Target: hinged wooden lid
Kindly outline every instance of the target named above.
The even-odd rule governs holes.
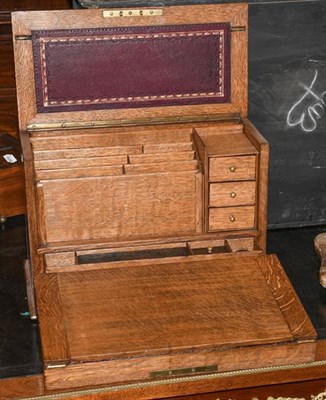
[[[124,120],[145,121],[185,118],[209,119],[209,115],[246,116],[247,109],[247,4],[224,4],[219,5],[182,6],[159,8],[91,10],[13,13],[13,26],[16,66],[17,89],[21,129],[51,126],[55,128],[67,124],[118,124]]]
[[[45,384],[48,389],[60,389],[128,381],[138,381],[174,373],[189,374],[208,371],[225,371],[309,362],[314,360],[316,333],[275,255],[250,257],[242,254],[213,260],[117,268],[97,271],[42,275],[36,282],[38,287],[47,287],[47,293],[39,304],[43,354],[46,366],[45,373]]]

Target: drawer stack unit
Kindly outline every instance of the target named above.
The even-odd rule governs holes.
[[[209,200],[208,231],[211,232],[220,230],[247,229],[253,229],[256,225],[255,211],[256,197],[256,171],[257,167],[256,156],[256,149],[252,148],[253,153],[246,155],[239,155],[227,154],[220,156],[213,154],[209,157]]]
[[[203,165],[205,165],[206,185],[205,191],[206,231],[211,232],[241,230],[254,230],[257,226],[257,217],[256,213],[257,195],[257,180],[259,168],[259,150],[249,140],[244,133],[242,124],[224,124],[218,129],[197,129],[195,135],[199,148],[202,148]]]

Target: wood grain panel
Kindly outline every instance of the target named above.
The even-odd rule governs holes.
[[[62,150],[49,150],[35,151],[34,156],[35,160],[45,160],[68,159],[75,158],[98,157],[104,157],[121,155],[136,154],[142,154],[142,146],[116,146],[114,147],[100,147],[82,148]]]
[[[217,260],[190,262],[163,264],[97,271],[91,271],[60,274],[58,278],[72,360],[96,359],[106,357],[123,357],[151,355],[212,348],[276,342],[290,340],[292,336],[263,275],[260,270],[255,257],[242,257],[240,263],[238,257],[228,257]],[[251,324],[254,317],[256,324]]]
[[[261,258],[259,261],[259,265],[265,277],[268,284],[271,288],[273,294],[279,305],[280,309],[288,323],[294,338],[301,340],[315,340],[317,336],[316,332],[297,296],[280,263],[276,256],[277,255],[272,255],[266,258],[267,262],[262,262]]]
[[[307,393],[307,399],[311,395],[323,391],[325,387],[325,377],[326,365],[311,366],[307,364],[303,366],[297,366],[286,368],[276,368],[272,370],[261,369],[244,370],[228,375],[199,377],[198,381],[190,381],[178,379],[174,381],[149,382],[139,383],[133,387],[120,385],[99,388],[93,392],[75,389],[74,398],[80,400],[126,400],[136,400],[171,399],[171,395],[177,400],[211,400],[208,396],[214,396],[212,400],[216,400],[222,392],[228,390],[226,400],[230,398],[239,398],[235,396],[241,393],[241,399],[247,399],[242,396],[246,394],[250,400],[258,394],[262,396],[274,395],[276,399],[280,395],[288,397],[294,395],[298,397]],[[46,391],[43,386],[43,375],[31,376],[0,380],[0,390],[5,399],[30,397],[35,396],[54,395],[49,397],[45,399],[52,400],[59,398],[57,391]],[[66,393],[61,392],[60,399],[71,399],[71,393],[69,389]],[[230,392],[230,390],[237,390],[237,392]],[[179,398],[174,396],[188,396]],[[249,388],[247,392],[242,389]]]
[[[208,156],[211,157],[235,156],[253,154],[257,153],[257,151],[243,133],[244,132],[238,133],[234,132],[222,133],[217,132],[219,131],[218,125],[215,126],[216,134],[212,134],[211,130],[206,131],[205,129],[200,130],[199,136],[200,134],[207,149]],[[238,126],[236,126],[234,131],[238,130]]]
[[[104,177],[63,180],[43,181],[45,210],[45,217],[48,242],[96,239],[104,238],[108,240],[115,240],[172,236],[194,233],[196,224],[196,198],[195,171],[142,175],[142,179],[137,179],[132,175],[126,175],[119,177]]]
[[[98,272],[67,274],[59,275],[59,285],[65,308],[65,319],[73,361],[95,359],[103,360],[104,355],[112,359],[105,362],[75,364],[62,368],[45,370],[47,389],[54,389],[75,387],[113,382],[148,379],[150,372],[165,369],[174,369],[217,364],[220,372],[240,369],[307,362],[314,360],[316,343],[292,343],[293,337],[289,330],[287,317],[300,305],[297,298],[287,303],[288,315],[278,309],[279,297],[288,292],[288,282],[282,278],[267,281],[257,265],[267,263],[275,275],[279,275],[279,269],[273,262],[273,256],[263,256],[258,258],[242,257],[241,262],[235,257],[225,260],[179,264],[176,270],[173,265],[138,267],[122,271],[117,269]],[[193,292],[196,287],[200,289],[195,297]],[[274,346],[275,342],[291,342]],[[218,318],[218,329],[213,329]],[[277,299],[272,293],[277,289]],[[145,349],[147,356],[141,356]],[[141,303],[134,300],[142,298]],[[173,306],[177,298],[177,307]]]
[[[254,180],[256,176],[256,156],[240,156],[238,157],[219,157],[213,158],[212,156],[209,160],[209,181],[224,181],[247,180]]]
[[[149,153],[161,153],[180,152],[184,152],[193,150],[193,148],[192,143],[168,143],[166,144],[148,144],[144,146],[143,147],[143,151],[145,154]]]
[[[269,152],[269,146],[266,140],[248,119],[243,119],[244,127],[244,132],[247,137],[259,152],[258,158],[256,179],[259,184],[257,188],[256,198],[257,210],[257,226],[259,230],[259,236],[258,241],[260,248],[266,251],[266,242],[267,220],[267,211],[268,189]]]
[[[254,228],[255,222],[255,207],[251,206],[244,206],[240,207],[235,207],[213,208],[209,208],[209,231],[221,230],[244,229]]]
[[[102,157],[84,158],[65,159],[51,160],[45,160],[35,161],[35,169],[40,170],[48,169],[80,168],[101,166],[120,165],[124,164],[128,162],[127,155],[121,156]]]
[[[39,114],[35,113],[35,91],[32,87],[26,95],[19,89],[18,96],[32,104],[21,117],[21,129],[25,129],[27,124],[69,121],[112,120],[116,119],[121,120],[128,118],[135,119],[141,118],[156,117],[162,118],[173,115],[177,116],[215,114],[246,114],[247,82],[242,74],[246,71],[247,52],[246,47],[247,32],[232,32],[231,61],[231,86],[232,90],[231,103],[190,106],[157,107],[122,110],[101,110],[90,113],[86,111],[82,112]],[[137,17],[125,18],[110,18],[104,19],[101,10],[78,10],[62,13],[53,11],[51,17],[44,13],[38,13],[32,12],[27,15],[19,13],[13,14],[14,35],[28,35],[33,30],[60,29],[70,28],[68,29],[114,26],[143,26],[149,24],[148,18]],[[213,5],[203,5],[166,7],[162,16],[151,18],[151,25],[195,24],[221,22],[230,22],[232,26],[247,26],[247,4],[215,4]],[[32,71],[33,67],[32,62],[31,50],[24,42],[27,52],[24,63],[19,63],[21,57],[17,54],[17,79],[18,87],[25,86],[26,78],[33,82],[34,78]]]
[[[111,166],[100,166],[92,168],[91,167],[87,168],[82,168],[66,169],[40,170],[35,172],[36,179],[39,180],[65,179],[78,178],[96,177],[103,176],[109,176],[114,175],[112,176],[122,175],[123,171],[122,170],[122,165],[115,165]]]
[[[193,160],[194,158],[194,151],[185,151],[183,152],[173,152],[158,154],[148,154],[134,155],[130,155],[129,158],[131,164],[151,163],[155,163],[171,161],[184,161]]]
[[[32,134],[31,140],[34,151],[55,150],[61,150],[73,149],[77,150],[101,147],[111,148],[118,147],[139,146],[140,142],[144,146],[155,144],[160,146],[165,145],[171,146],[178,145],[181,141],[182,147],[187,140],[187,145],[191,146],[190,138],[191,132],[191,128],[184,127],[181,125],[177,126],[173,125],[167,129],[167,125],[152,126],[152,130],[148,127],[129,127],[117,129],[112,128],[108,129],[92,129],[70,130],[68,136],[66,132],[59,131],[54,133],[46,132],[36,133]]]
[[[256,186],[256,181],[245,181],[243,182],[235,182],[213,183],[210,184],[209,203],[210,206],[215,207],[240,206],[238,205],[254,205],[256,200],[256,194],[255,190]]]
[[[62,305],[62,303],[56,274],[39,274],[35,276],[35,285],[37,296],[37,302],[39,323],[39,327],[41,335],[41,339],[43,358],[45,363],[51,362],[55,364],[67,363],[70,358],[66,328],[64,324]]]
[[[313,344],[309,343],[304,345],[286,344],[276,346],[254,346],[245,348],[233,349],[226,349],[217,351],[179,355],[175,355],[156,357],[148,357],[132,359],[127,361],[121,360],[114,360],[106,362],[77,364],[69,366],[65,368],[52,370],[45,370],[45,385],[47,389],[55,390],[62,389],[69,389],[76,387],[114,383],[128,381],[148,380],[150,372],[161,370],[179,369],[207,365],[217,365],[220,372],[233,371],[250,368],[263,368],[267,366],[288,364],[302,363],[311,361],[313,357],[314,348]],[[197,383],[188,382],[183,385],[186,393],[196,389],[188,389]],[[172,392],[178,391],[182,382],[178,381],[174,385]],[[147,395],[141,396],[140,398],[154,399]],[[157,392],[158,399],[162,397],[162,393]],[[227,386],[232,385],[230,378]],[[109,395],[111,400],[111,392]]]
[[[156,173],[160,173],[178,171],[182,171],[197,170],[198,166],[198,160],[191,160],[193,161],[173,162],[167,163],[163,162],[148,164],[130,164],[124,165],[124,169],[127,174],[133,174]]]

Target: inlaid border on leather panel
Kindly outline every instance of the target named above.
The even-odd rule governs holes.
[[[205,24],[135,27],[66,30],[32,31],[36,90],[37,112],[52,112],[106,109],[112,109],[202,104],[230,102],[230,24]]]

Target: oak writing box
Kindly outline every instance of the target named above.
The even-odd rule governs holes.
[[[199,374],[314,361],[315,332],[276,257],[265,253],[268,144],[247,119],[247,7],[244,3],[154,8],[13,13],[13,25],[20,131],[25,163],[31,264],[26,265],[32,307],[34,290],[43,352],[45,385],[48,390]]]

